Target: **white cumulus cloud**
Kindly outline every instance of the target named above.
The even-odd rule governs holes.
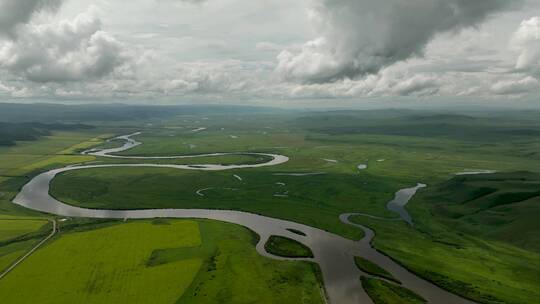
[[[42,24],[36,24],[30,23],[17,29],[17,38],[5,41],[0,44],[0,66],[7,69],[14,74],[19,75],[33,82],[62,82],[101,78],[111,73],[126,61],[122,44],[111,35],[102,30],[102,23],[91,10],[78,15],[75,19],[52,23]]]
[[[352,78],[376,73],[385,67],[423,53],[425,46],[439,33],[456,31],[479,24],[492,14],[507,8],[512,3],[516,3],[521,1],[493,0],[472,1],[468,0],[387,0],[383,1],[361,0],[315,0],[315,4],[310,13],[310,18],[320,36],[304,44],[301,48],[284,50],[279,56],[277,70],[284,78],[306,82],[330,82],[346,78]]]
[[[523,21],[517,31],[515,32],[511,41],[511,48],[517,51],[519,54],[516,64],[516,69],[521,70],[530,71],[534,73],[540,72],[540,17],[534,17]]]
[[[536,79],[530,76],[520,79],[512,80],[502,80],[492,85],[491,90],[494,93],[498,95],[520,95],[528,93],[533,91],[537,91],[540,87],[540,82]]]

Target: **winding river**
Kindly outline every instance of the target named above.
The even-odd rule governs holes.
[[[257,153],[220,153],[184,156],[144,157],[111,155],[142,144],[131,137],[141,133],[135,133],[116,138],[126,141],[122,147],[102,150],[93,149],[83,152],[85,154],[104,157],[147,160],[143,163],[130,164],[74,165],[48,171],[35,177],[24,186],[12,202],[30,209],[61,216],[72,217],[126,219],[175,218],[198,218],[222,221],[244,226],[260,235],[260,240],[256,247],[260,255],[279,260],[301,260],[315,262],[320,266],[323,276],[326,294],[331,304],[344,304],[373,303],[362,287],[359,279],[361,275],[370,276],[358,269],[354,262],[354,256],[361,256],[381,266],[402,282],[403,287],[413,290],[431,303],[444,304],[471,303],[471,302],[444,290],[416,276],[386,256],[371,247],[371,242],[375,235],[369,228],[350,222],[349,218],[356,214],[344,214],[339,217],[343,223],[355,226],[366,233],[361,241],[353,241],[317,228],[289,221],[238,211],[194,209],[108,210],[96,210],[71,206],[57,200],[49,195],[50,182],[59,174],[70,171],[94,168],[127,167],[159,167],[192,170],[216,171],[273,166],[285,163],[290,159],[284,155]],[[245,155],[266,156],[272,158],[268,162],[249,165],[181,165],[153,164],[149,162],[153,159],[172,159],[217,156],[221,155]],[[267,253],[263,246],[271,235],[284,236],[295,240],[311,248],[315,258],[309,259],[286,259]],[[416,192],[411,189],[398,193],[394,199],[395,205],[403,207]],[[305,236],[294,233],[288,229],[302,231]]]

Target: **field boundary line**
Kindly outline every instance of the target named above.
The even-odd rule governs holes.
[[[53,224],[53,228],[50,234],[42,240],[23,256],[13,263],[13,264],[0,274],[0,280],[2,279],[8,274],[16,267],[32,254],[38,249],[46,242],[54,236],[57,232],[57,225],[56,220],[51,220],[52,224]]]

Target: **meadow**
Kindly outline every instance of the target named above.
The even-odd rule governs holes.
[[[358,229],[339,223],[338,216],[345,212],[359,212],[388,217],[395,217],[384,207],[398,189],[422,182],[431,187],[452,179],[456,173],[478,170],[495,170],[505,172],[540,171],[536,119],[499,120],[495,125],[492,118],[476,118],[458,115],[441,116],[411,113],[387,113],[375,119],[352,113],[309,114],[236,120],[214,117],[204,120],[189,117],[183,121],[169,121],[145,130],[136,138],[145,144],[122,153],[126,155],[169,155],[243,151],[276,153],[290,156],[289,163],[274,167],[218,172],[205,172],[143,168],[92,169],[61,174],[52,184],[51,193],[56,197],[71,204],[93,208],[131,209],[136,208],[206,208],[242,210],[295,221],[327,230],[352,239],[359,239],[362,235]],[[538,296],[533,292],[539,284],[538,254],[530,248],[520,247],[508,240],[495,239],[487,233],[475,233],[473,224],[463,231],[437,221],[446,218],[418,200],[413,201],[409,207],[420,230],[412,229],[399,222],[383,222],[359,217],[354,220],[367,225],[377,231],[374,246],[418,274],[453,292],[483,303],[529,303]],[[513,222],[520,223],[529,209],[516,205]],[[520,226],[515,224],[514,231],[530,231],[530,225]],[[294,176],[289,173],[321,173],[308,176]],[[424,226],[424,220],[433,219],[434,225]],[[358,170],[358,164],[368,165],[366,170]],[[453,210],[450,201],[441,204]],[[192,132],[204,126],[204,131]],[[460,239],[457,246],[454,238]]]
[[[427,303],[424,299],[413,292],[400,286],[381,280],[374,278],[369,278],[362,276],[361,279],[362,284],[372,300],[373,300],[374,304],[418,304]]]
[[[91,129],[68,131],[63,130],[50,133],[37,132],[38,136],[26,141],[19,141],[14,145],[0,147],[0,271],[8,267],[50,233],[51,225],[47,220],[51,216],[46,216],[17,206],[11,203],[12,198],[16,195],[21,187],[33,176],[48,169],[81,162],[92,161],[95,157],[79,155],[77,151],[86,147],[103,144],[103,139],[111,135],[101,130]]]
[[[87,303],[102,303],[106,301],[119,302],[146,303],[151,300],[160,303],[169,303],[181,295],[184,289],[188,287],[203,261],[194,258],[153,268],[144,267],[145,260],[151,253],[153,249],[171,247],[189,247],[199,245],[201,241],[199,236],[197,222],[177,222],[168,227],[143,223],[133,223],[104,228],[86,232],[79,232],[65,235],[38,251],[19,266],[0,283],[0,289],[5,301],[23,303],[50,303],[83,301]],[[17,288],[23,282],[33,287],[31,293],[21,288]],[[66,288],[56,289],[58,282],[62,282]],[[149,281],[155,284],[151,289],[145,288]],[[176,279],[171,281],[171,276]],[[64,278],[70,278],[67,282]]]
[[[235,155],[207,156],[182,158],[162,159],[157,159],[145,160],[146,163],[161,164],[189,165],[206,164],[235,165],[264,163],[270,161],[271,157],[264,155],[258,155],[236,154]],[[106,158],[101,157],[99,160],[93,161],[92,164],[120,164],[141,163],[141,159]]]
[[[290,262],[276,261],[260,256],[255,249],[255,245],[258,240],[258,236],[245,228],[239,226],[212,221],[199,221],[204,242],[202,247],[197,249],[197,254],[205,257],[205,263],[190,287],[176,303],[280,303],[325,303],[322,283],[318,266],[307,262]],[[194,251],[172,250],[155,252],[153,263],[160,263],[164,260],[174,260],[191,255]]]
[[[86,303],[123,302],[136,303],[192,303],[215,303],[221,301],[229,303],[244,303],[257,300],[263,303],[279,303],[291,298],[295,302],[322,303],[320,288],[311,265],[304,263],[282,262],[272,261],[258,255],[253,244],[255,237],[253,233],[242,227],[218,222],[182,220],[155,220],[124,223],[111,223],[103,227],[94,227],[90,224],[91,229],[70,229],[30,257],[0,282],[0,291],[4,301],[11,303],[68,303],[82,301]],[[21,284],[32,287],[32,293],[20,288]],[[249,288],[255,293],[245,294],[240,291]],[[64,288],[57,288],[60,282]]]
[[[104,142],[97,137],[99,133],[92,131],[88,132],[57,132],[52,135],[42,138],[36,141],[29,141],[21,142],[14,146],[6,147],[0,147],[0,155],[3,155],[0,159],[0,175],[6,177],[18,177],[27,175],[38,169],[50,168],[73,163],[89,161],[95,159],[90,156],[82,156],[74,151],[78,149],[89,146],[97,145]],[[105,133],[103,137],[108,136]]]
[[[95,157],[91,156],[81,155],[77,152],[86,148],[98,145],[103,144],[105,139],[112,135],[106,130],[96,129],[90,129],[88,130],[68,132],[64,131],[54,132],[50,135],[42,137],[36,140],[17,142],[15,146],[0,147],[0,216],[7,214],[18,215],[28,215],[37,216],[40,214],[14,206],[10,200],[16,195],[21,187],[34,176],[49,169],[79,163],[94,161]]]
[[[377,235],[373,242],[374,246],[397,261],[416,274],[431,281],[448,290],[481,303],[534,303],[540,295],[537,287],[540,283],[540,254],[536,252],[522,249],[507,243],[466,234],[455,230],[453,226],[448,227],[438,223],[431,223],[432,228],[419,230],[410,227],[403,223],[397,222],[379,221],[363,217],[356,217],[352,221],[368,226],[376,231]],[[417,225],[421,225],[422,219],[416,217]]]
[[[313,254],[309,248],[302,244],[294,240],[285,237],[275,236],[271,236],[268,240],[265,245],[265,249],[267,252],[277,256],[283,257],[294,258],[313,258]]]
[[[12,216],[4,216],[0,215],[0,272],[10,266],[16,260],[27,252],[29,248],[35,245],[43,238],[50,233],[51,226],[47,220],[36,218],[24,218]]]
[[[425,210],[429,208],[430,212],[435,214],[434,219],[448,227],[454,227],[461,233],[504,242],[526,250],[534,251],[540,253],[540,224],[537,216],[540,211],[540,174],[522,171],[523,172],[508,172],[492,174],[458,176],[425,190],[415,199],[414,203],[417,207],[412,211],[420,218],[426,219],[418,224],[418,229],[436,231],[426,215]]]
[[[47,224],[47,220],[31,219],[20,219],[14,218],[8,219],[4,219],[0,217],[0,242],[5,242],[15,238],[21,237],[26,235],[34,231],[39,230],[43,226]]]
[[[376,264],[364,258],[360,257],[355,257],[355,263],[360,270],[370,275],[371,275],[393,281],[398,284],[401,284],[401,282],[395,278],[389,273],[387,271]]]

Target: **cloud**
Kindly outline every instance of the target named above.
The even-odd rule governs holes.
[[[498,95],[521,95],[535,91],[540,88],[540,82],[536,79],[530,76],[521,79],[513,80],[505,80],[497,82],[491,86],[491,91]]]
[[[510,42],[511,48],[519,53],[515,68],[519,70],[531,72],[540,76],[540,17],[535,17],[522,21],[518,29],[514,34]]]
[[[260,52],[280,52],[283,48],[284,47],[280,45],[275,43],[269,42],[263,41],[265,42],[260,42],[256,44],[255,49]]]
[[[13,86],[7,85],[1,82],[0,83],[0,96],[5,95],[10,96],[8,97],[22,98],[31,96],[31,94],[27,88],[18,88]]]
[[[127,7],[120,1],[97,1],[101,7],[73,18],[74,14],[87,10],[88,1],[70,1],[9,0],[13,7],[20,6],[25,13],[11,21],[0,17],[0,24],[11,24],[0,29],[0,98],[65,101],[180,102],[220,102],[315,103],[413,100],[436,101],[457,97],[465,99],[534,100],[540,90],[540,63],[538,56],[538,20],[529,16],[540,16],[538,1],[533,2],[536,10],[529,8],[497,18],[489,18],[519,0],[441,0],[326,0],[274,1],[271,5],[243,0],[203,1],[189,0],[136,0]],[[4,11],[0,9],[0,16],[15,16]],[[310,21],[302,12],[310,11]],[[5,7],[7,0],[0,0],[0,6]]]
[[[127,60],[122,44],[116,40],[113,36],[102,30],[101,20],[90,10],[80,14],[73,20],[65,20],[57,23],[41,24],[36,25],[31,23],[17,29],[17,38],[8,41],[0,45],[0,66],[14,74],[22,76],[26,79],[35,82],[56,82],[77,81],[100,78],[112,73]]]
[[[398,83],[394,86],[393,91],[396,95],[407,96],[413,95],[420,96],[429,96],[433,95],[437,93],[439,89],[439,83],[436,77],[428,76],[419,74],[413,76]]]
[[[0,35],[7,36],[14,36],[17,26],[28,22],[34,14],[44,11],[49,11],[54,12],[59,8],[63,1],[64,0],[0,0]]]
[[[180,0],[180,2],[190,3],[193,4],[197,4],[202,3],[208,1],[206,0]]]
[[[408,66],[398,64],[383,69],[378,73],[355,79],[345,79],[333,82],[319,83],[300,83],[288,82],[283,90],[285,96],[299,98],[330,98],[334,99],[367,97],[374,98],[394,96],[403,96],[424,97],[445,94],[450,90],[447,85],[454,81],[451,79],[441,79],[440,75],[429,73],[409,73]]]
[[[205,95],[225,95],[229,93],[242,92],[247,92],[262,85],[261,81],[263,77],[261,74],[268,70],[263,62],[256,62],[250,63],[234,60],[229,60],[220,62],[204,62],[182,63],[177,68],[164,78],[156,77],[153,81],[154,85],[152,87],[169,94],[188,94],[195,93]]]
[[[276,71],[285,79],[313,83],[331,82],[346,78],[353,79],[357,77],[377,73],[383,68],[418,55],[422,55],[424,48],[438,33],[455,32],[468,27],[477,26],[489,16],[521,1],[493,0],[474,1],[468,0],[388,0],[382,1],[360,0],[317,0],[310,13],[310,18],[320,36],[306,43],[299,48],[285,50],[279,54]]]

